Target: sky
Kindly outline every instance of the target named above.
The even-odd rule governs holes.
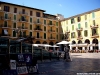
[[[79,14],[89,11],[99,8],[100,8],[100,0],[0,0],[1,1],[12,3],[26,6],[40,9],[45,10],[47,11],[45,13],[56,15],[54,14],[61,14],[65,17],[63,18],[66,18]]]

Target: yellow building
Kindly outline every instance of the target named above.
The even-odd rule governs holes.
[[[28,35],[31,36],[35,37],[35,41],[34,39],[33,43],[42,43],[55,44],[55,43],[60,41],[59,34],[60,30],[59,32],[59,27],[60,23],[58,19],[57,19],[55,15],[53,15],[45,13],[45,10],[43,10],[35,8],[19,5],[5,2],[0,2],[0,37],[8,37],[12,39],[15,39],[19,37],[20,35],[20,33],[17,33],[15,32],[16,28],[18,31],[18,28],[20,32],[21,30],[21,34],[24,36]]]
[[[61,25],[63,32],[63,34],[66,34],[66,38],[65,39],[69,41],[73,44],[87,43],[92,45],[93,44],[97,45],[94,47],[95,46],[90,47],[91,50],[96,49],[98,49],[98,47],[100,40],[100,8],[98,9],[97,9],[90,11],[80,14],[67,18],[65,18],[65,19],[61,21]],[[82,50],[82,46],[80,49]]]

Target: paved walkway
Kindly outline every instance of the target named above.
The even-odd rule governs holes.
[[[50,61],[42,62],[44,63],[39,63],[39,74],[36,75],[80,75],[77,73],[88,73],[88,74],[85,75],[91,75],[89,73],[94,73],[96,73],[92,75],[100,75],[100,57],[100,53],[71,53],[72,61],[73,62],[66,62],[63,60],[58,60],[60,61],[56,60],[57,61],[52,60],[50,63]],[[99,74],[97,74],[98,72]]]

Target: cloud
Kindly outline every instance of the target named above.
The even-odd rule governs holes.
[[[62,7],[62,4],[59,4],[60,7]]]

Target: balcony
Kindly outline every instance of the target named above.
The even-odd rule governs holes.
[[[42,36],[36,37],[38,36],[34,36],[35,39],[42,39]]]
[[[82,31],[84,29],[82,28],[76,28],[77,31]]]
[[[42,31],[42,29],[40,28],[34,28],[34,31]]]
[[[84,38],[82,36],[79,36],[78,35],[77,40],[80,40]]]
[[[55,38],[54,37],[50,37],[47,39],[51,40],[55,40]]]
[[[0,20],[11,20],[11,17],[6,17],[2,16],[1,15]]]
[[[52,24],[48,23],[48,26],[54,26],[54,24]]]
[[[90,29],[98,28],[100,26],[96,25],[90,26],[92,28]]]
[[[48,30],[48,32],[52,32],[55,33],[55,30]]]
[[[24,19],[19,19],[19,22],[28,22],[28,20]]]
[[[34,24],[41,25],[43,23],[39,22],[36,22],[35,20]]]
[[[0,34],[0,37],[10,37],[10,34]]]
[[[26,12],[19,12],[20,15],[28,15],[28,13]]]
[[[23,27],[19,26],[21,27],[17,27],[23,30],[28,30],[28,27]]]
[[[99,34],[94,34],[90,37],[93,38],[98,38],[99,36]]]
[[[0,27],[1,28],[5,29],[10,28],[12,27],[9,25],[7,25],[1,24]]]

